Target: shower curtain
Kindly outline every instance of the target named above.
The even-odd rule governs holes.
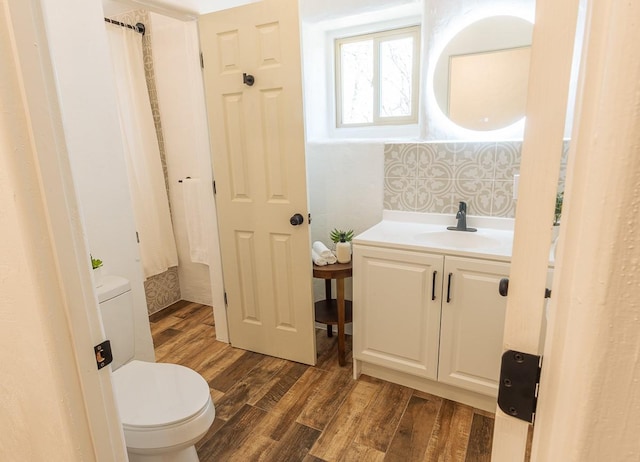
[[[124,146],[124,151],[142,262],[145,279],[164,272],[170,267],[177,266],[178,260],[157,138],[146,85],[142,49],[142,35],[130,29],[105,23],[116,81],[117,103]]]

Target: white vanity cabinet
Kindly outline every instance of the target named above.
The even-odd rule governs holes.
[[[502,346],[506,299],[497,293],[500,278],[508,276],[509,263],[417,251],[355,244],[354,248],[353,295],[353,351],[357,376],[361,363],[371,364],[488,396],[496,397]]]

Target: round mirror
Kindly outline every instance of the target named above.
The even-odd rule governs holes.
[[[506,127],[520,120],[524,115],[529,71],[530,49],[533,25],[524,19],[512,16],[496,16],[483,19],[471,24],[457,34],[445,47],[436,64],[434,75],[434,91],[439,108],[455,123],[465,128],[482,131],[494,130]]]

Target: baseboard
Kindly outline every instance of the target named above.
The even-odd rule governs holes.
[[[354,359],[354,377],[364,374],[431,394],[447,399],[474,407],[491,413],[495,413],[497,408],[497,403],[496,398],[480,394],[431,380],[414,376],[401,372],[392,370],[385,367],[372,364]]]

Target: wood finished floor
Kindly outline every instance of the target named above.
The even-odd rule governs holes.
[[[215,340],[215,328],[211,307],[189,302],[179,302],[150,317],[157,361],[181,364],[196,370],[207,380],[216,409],[216,418],[209,432],[196,446],[201,462],[226,461],[303,461],[307,462],[330,461],[444,461],[477,462],[490,461],[493,424],[492,414],[415,390],[363,375],[358,381],[352,380],[351,337],[347,337],[347,366],[340,368],[337,362],[337,337],[328,338],[324,330],[317,330],[318,363],[312,367],[235,348]]]

